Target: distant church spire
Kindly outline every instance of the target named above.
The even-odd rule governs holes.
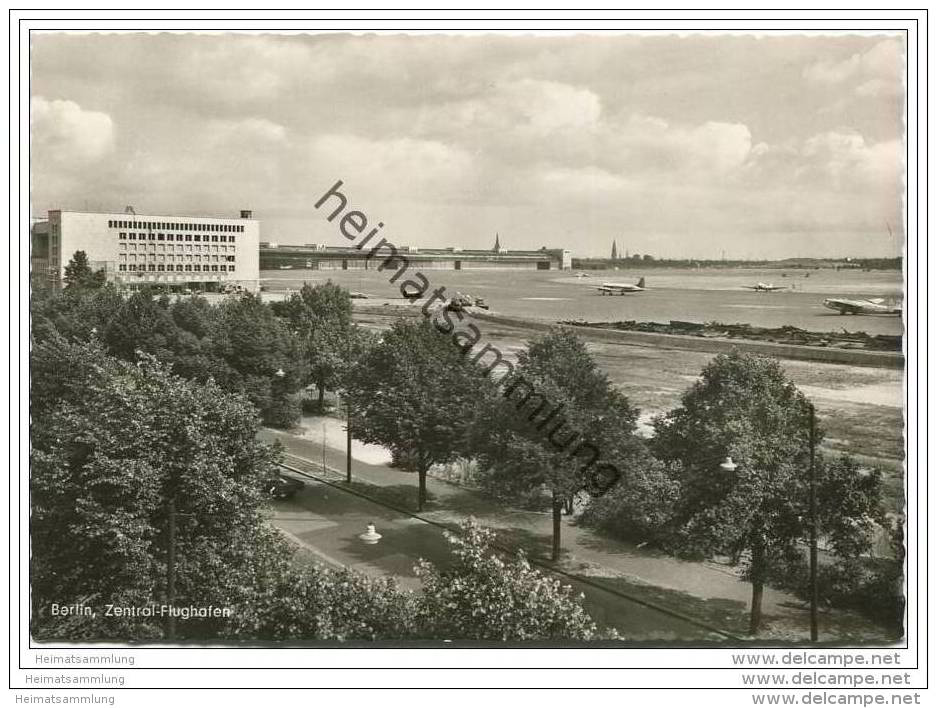
[[[617,260],[618,258],[617,248],[617,244],[615,240],[613,240],[613,242],[611,250],[611,259],[613,260]]]
[[[496,240],[493,249],[494,252],[500,252],[501,249],[500,244],[499,235],[496,231]]]

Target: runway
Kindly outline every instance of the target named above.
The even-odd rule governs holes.
[[[671,321],[741,323],[767,327],[793,326],[812,331],[863,331],[873,334],[901,335],[904,331],[901,318],[892,316],[841,315],[822,306],[825,297],[902,299],[903,293],[901,273],[889,271],[874,272],[821,270],[817,271],[749,269],[679,270],[667,269],[624,269],[617,271],[591,271],[588,278],[557,271],[431,270],[423,271],[432,289],[444,286],[446,295],[461,292],[484,298],[493,313],[552,321],[566,320],[609,321],[631,320],[665,322]],[[383,302],[403,303],[398,286],[407,276],[391,284],[392,270],[345,271],[283,270],[261,271],[261,281],[273,293],[301,287],[303,282],[318,283],[330,280],[350,289],[368,294],[371,304]],[[635,283],[642,276],[646,279],[647,291],[620,296],[602,296],[595,288],[604,282]],[[760,282],[789,286],[786,290],[770,293],[750,291],[742,287]]]

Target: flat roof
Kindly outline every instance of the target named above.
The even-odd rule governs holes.
[[[62,209],[56,209],[54,210],[49,210],[49,213],[61,213],[84,214],[102,215],[136,219],[144,218],[151,219],[194,219],[226,221],[259,221],[259,219],[252,218],[243,218],[239,216],[224,217],[195,215],[175,214],[158,214],[144,213],[129,214],[123,211],[115,212]]]
[[[443,249],[428,249],[408,250],[398,246],[397,255],[414,260],[425,258],[438,258],[442,257],[460,260],[483,258],[491,260],[532,259],[543,259],[556,258],[562,254],[563,249],[555,249],[527,251],[504,251],[498,252],[479,250],[454,251]],[[270,246],[268,242],[262,242],[259,247],[261,253],[270,255],[294,253],[311,258],[367,257],[368,249],[358,250],[352,246],[344,247],[329,247],[325,249],[313,249],[299,245],[280,244],[275,247]]]

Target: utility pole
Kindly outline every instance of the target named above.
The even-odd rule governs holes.
[[[817,488],[815,457],[816,439],[816,433],[815,410],[814,405],[809,403],[809,437],[810,463],[809,467],[810,487],[810,581],[811,585],[810,606],[810,627],[811,641],[815,643],[818,639],[818,529],[816,486]]]
[[[352,481],[352,432],[351,421],[352,419],[350,402],[346,400],[346,433],[347,437],[346,456],[346,480],[349,485]]]
[[[176,620],[171,610],[175,600],[175,580],[176,570],[175,566],[176,544],[176,516],[175,501],[171,498],[168,503],[168,534],[167,565],[167,603],[170,607],[170,613],[167,619],[166,628],[166,638],[174,641],[176,632]]]

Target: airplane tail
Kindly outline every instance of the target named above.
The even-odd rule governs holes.
[[[637,287],[641,288],[645,288],[645,278],[641,277],[637,284]]]

